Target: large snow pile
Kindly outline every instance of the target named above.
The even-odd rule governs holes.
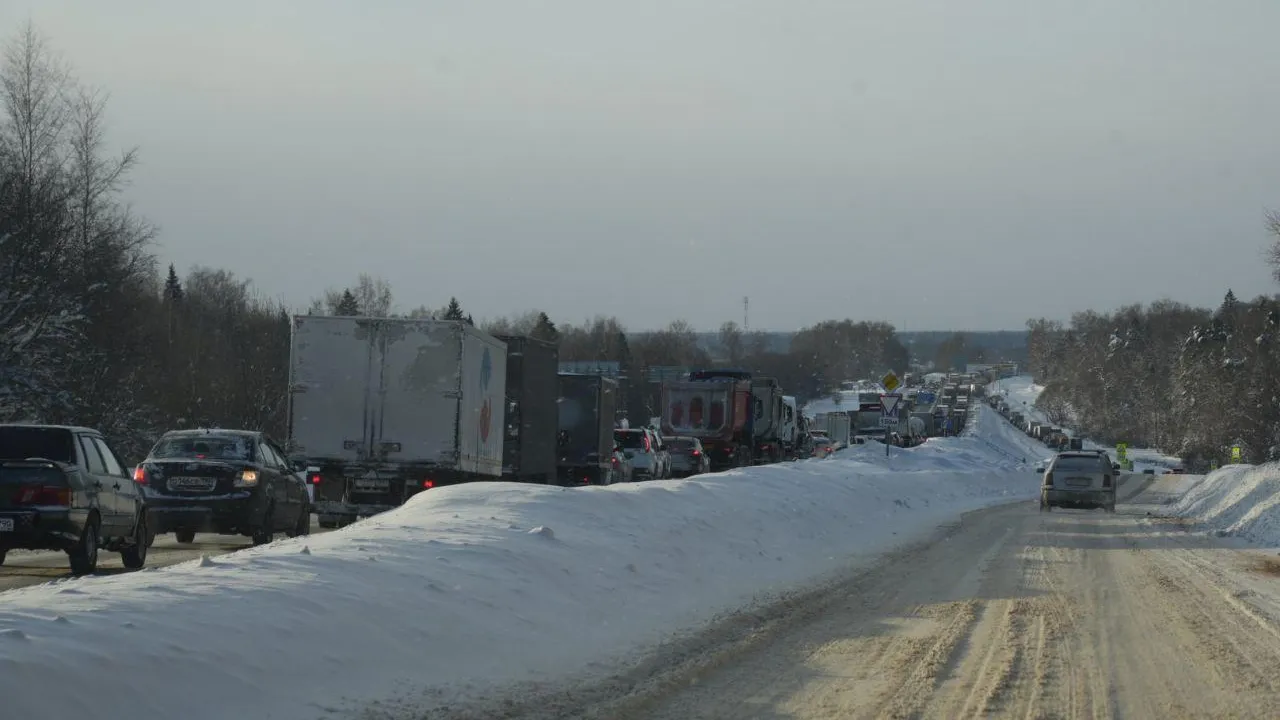
[[[1268,464],[1262,466],[1232,465],[1213,472],[1189,489],[1174,507],[1173,513],[1178,516],[1198,519],[1207,528],[1223,534],[1238,536],[1260,544],[1275,546],[1280,545],[1280,465]],[[1189,482],[1195,482],[1195,476],[1189,476]]]
[[[682,631],[702,626],[717,614],[811,582],[920,535],[970,509],[1033,496],[1038,486],[1023,463],[1022,437],[999,430],[1004,422],[983,408],[973,433],[883,455],[884,445],[857,446],[828,459],[746,469],[689,480],[577,489],[495,483],[462,485],[425,492],[403,507],[338,531],[155,570],[56,582],[0,594],[0,692],[8,716],[113,719],[246,717],[297,720],[345,714],[392,698],[422,709],[519,682],[591,678]]]

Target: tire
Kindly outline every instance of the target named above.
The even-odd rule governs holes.
[[[289,537],[293,537],[306,536],[310,535],[311,529],[311,513],[309,507],[304,507],[301,512],[298,520],[293,530],[288,533]]]
[[[194,542],[195,535],[195,531],[189,530],[181,530],[174,533],[176,541],[181,544],[190,544]]]
[[[331,520],[320,519],[319,522],[320,527],[324,529],[336,529],[338,526],[338,521],[329,519]]]
[[[264,514],[262,522],[260,526],[254,529],[251,535],[253,546],[259,546],[269,544],[274,540],[274,506],[268,508]]]
[[[135,528],[134,539],[134,544],[123,548],[120,552],[123,566],[128,569],[140,569],[145,565],[150,537],[145,511],[139,518]]]
[[[91,517],[75,547],[67,551],[72,575],[81,576],[93,573],[97,568],[99,552],[99,522],[97,516]]]

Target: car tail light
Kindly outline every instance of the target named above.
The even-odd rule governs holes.
[[[242,488],[255,487],[259,484],[259,475],[256,470],[246,469],[241,471],[234,481],[234,486]]]
[[[1053,476],[1051,472],[1045,474],[1044,481],[1044,486],[1052,486],[1053,482]]]
[[[701,456],[701,451],[696,449],[692,451],[692,456],[697,457]]]
[[[611,458],[612,465],[616,468],[620,465],[619,459],[615,456]]]
[[[1103,488],[1110,488],[1112,485],[1112,475],[1103,475]]]
[[[69,487],[55,486],[25,485],[16,490],[13,502],[18,505],[57,506],[71,506],[71,491]]]
[[[581,483],[585,485],[589,485],[590,483],[590,478],[586,476],[583,476]]]
[[[423,483],[423,489],[431,489],[435,487],[435,482],[431,479],[425,479]]]
[[[308,484],[317,485],[321,484],[322,476],[320,472],[312,472],[307,475],[307,480]]]
[[[136,483],[144,485],[148,483],[148,475],[146,469],[140,465],[135,467],[133,478]]]

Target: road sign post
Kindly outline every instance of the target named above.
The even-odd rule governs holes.
[[[899,423],[899,409],[901,405],[902,395],[892,393],[879,396],[882,412],[880,423],[885,430],[884,442],[886,449],[885,453],[888,458],[892,428],[897,427]],[[891,373],[886,376],[886,380],[891,377],[896,381],[896,377]]]

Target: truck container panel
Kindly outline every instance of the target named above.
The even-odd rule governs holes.
[[[559,387],[557,421],[557,462],[562,476],[567,469],[590,468],[595,472],[605,472],[611,461],[614,444],[613,431],[616,424],[616,407],[618,400],[618,381],[603,376],[566,373],[558,373]]]
[[[499,336],[507,346],[507,375],[506,379],[507,429],[504,445],[503,476],[519,481],[550,482],[556,475],[556,441],[559,420],[558,415],[559,382],[558,373],[558,350],[555,344],[524,336]]]

